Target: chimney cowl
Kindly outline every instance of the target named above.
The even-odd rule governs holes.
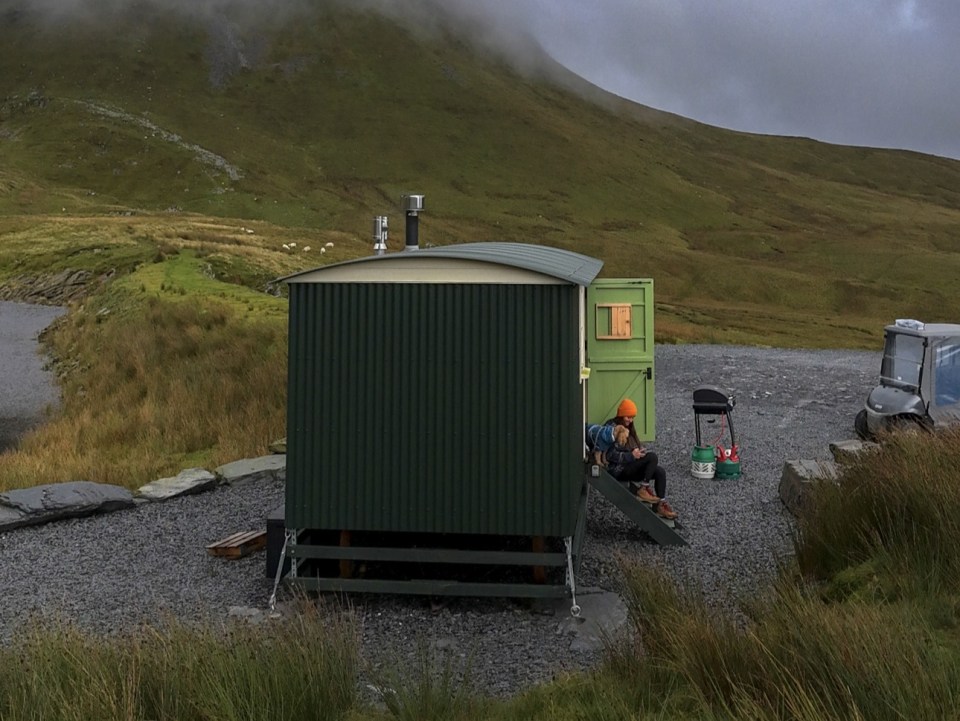
[[[403,195],[404,206],[403,208],[406,213],[417,213],[424,210],[424,195],[420,194]]]

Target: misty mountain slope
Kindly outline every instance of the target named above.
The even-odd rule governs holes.
[[[956,237],[960,222],[960,163],[913,153],[832,146],[808,140],[733,133],[665,114],[611,96],[539,58],[535,74],[523,74],[448,31],[413,31],[391,19],[329,3],[307,2],[286,13],[227,3],[217,12],[174,13],[152,3],[101,3],[98,14],[53,21],[18,0],[0,1],[0,213],[102,213],[124,208],[159,211],[166,209],[368,235],[371,214],[395,214],[403,192],[427,194],[423,239],[437,244],[490,239],[535,242],[578,250],[605,259],[605,276],[655,276],[664,321],[696,325],[717,320],[756,331],[773,322],[809,327],[822,318],[848,316],[834,332],[870,328],[878,317],[960,312],[950,288],[960,269]],[[2,191],[2,177],[45,192]]]
[[[669,205],[683,205],[690,190],[654,178],[674,174],[637,156],[610,155],[610,127],[600,134],[582,124],[610,124],[608,115],[567,94],[525,81],[500,65],[480,63],[465,47],[449,42],[428,46],[376,17],[339,14],[318,17],[314,25],[294,24],[267,38],[267,30],[232,31],[237,45],[259,49],[245,54],[248,67],[221,87],[223,78],[207,60],[222,49],[222,37],[210,31],[195,35],[171,27],[148,36],[127,31],[123,21],[109,35],[125,39],[112,45],[97,36],[94,27],[71,28],[62,38],[50,30],[16,33],[13,56],[41,58],[4,76],[19,98],[41,94],[43,106],[28,105],[8,121],[23,138],[35,141],[27,154],[10,152],[11,161],[58,184],[67,182],[114,198],[121,185],[128,203],[324,224],[327,214],[382,204],[389,209],[409,186],[444,194],[442,207],[452,214],[476,215],[480,204],[497,208],[491,226],[512,226],[533,200],[550,222],[516,230],[541,235],[569,232],[574,210],[577,224],[587,215],[599,223],[610,218],[603,204],[636,180],[636,168],[643,166],[644,217],[670,195]],[[197,167],[188,154],[119,119],[138,115],[243,169],[244,182],[224,185],[202,181],[209,169]],[[636,125],[620,122],[615,143],[622,149],[635,144]],[[72,58],[69,67],[50,61],[41,44],[56,41],[56,58]],[[82,117],[92,104],[114,110],[116,117]],[[263,210],[254,199],[266,195],[278,206]],[[571,205],[569,189],[580,185]]]

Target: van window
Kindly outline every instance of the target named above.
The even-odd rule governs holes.
[[[924,339],[917,336],[894,333],[887,333],[881,369],[881,378],[893,385],[915,390],[919,388],[924,349]]]
[[[951,339],[937,346],[934,358],[934,397],[936,406],[951,405],[960,401],[960,339]]]

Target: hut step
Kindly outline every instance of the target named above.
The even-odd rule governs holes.
[[[601,466],[588,466],[587,480],[592,487],[612,503],[642,530],[648,534],[656,543],[663,545],[687,545],[686,540],[679,533],[680,525],[674,521],[662,518],[655,513],[650,505],[638,501],[636,496]]]

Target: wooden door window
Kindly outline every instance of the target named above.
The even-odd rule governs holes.
[[[596,339],[601,340],[627,340],[632,338],[632,308],[631,304],[596,304]]]

